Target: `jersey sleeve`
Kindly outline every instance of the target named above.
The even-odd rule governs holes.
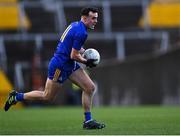
[[[79,33],[76,33],[74,39],[73,46],[72,47],[77,50],[80,50],[87,38],[87,35]]]

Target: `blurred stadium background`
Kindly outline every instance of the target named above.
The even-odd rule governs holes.
[[[80,11],[83,6],[95,6],[99,8],[99,22],[94,32],[90,31],[88,39],[84,47],[89,49],[89,47],[97,49],[101,55],[101,63],[96,69],[88,70],[90,75],[98,86],[95,98],[94,105],[108,106],[115,105],[150,105],[154,104],[161,105],[180,105],[180,12],[180,0],[0,0],[0,97],[0,107],[3,107],[4,102],[9,92],[13,88],[19,90],[28,91],[34,89],[43,89],[47,74],[47,69],[48,63],[56,47],[60,36],[68,24],[73,21],[78,21],[80,18]],[[67,81],[64,85],[64,91],[60,91],[56,99],[51,105],[80,105],[81,101],[79,89]],[[32,102],[25,102],[25,105],[32,105]],[[17,107],[21,107],[20,103]]]

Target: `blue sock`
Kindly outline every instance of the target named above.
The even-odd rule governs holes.
[[[92,119],[91,116],[91,112],[86,112],[84,113],[85,117],[85,121],[91,120]]]
[[[17,101],[23,101],[24,99],[24,93],[17,93],[16,98]]]

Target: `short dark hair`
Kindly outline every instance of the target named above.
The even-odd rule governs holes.
[[[82,8],[81,12],[81,16],[88,16],[90,11],[94,13],[96,13],[97,12],[98,14],[98,8],[94,7],[85,7],[83,8]]]

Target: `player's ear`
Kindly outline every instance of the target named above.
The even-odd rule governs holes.
[[[84,16],[86,15],[82,16],[82,18],[85,20],[83,21],[87,21],[88,16]]]
[[[82,14],[81,18],[85,19],[85,16],[83,15]]]

